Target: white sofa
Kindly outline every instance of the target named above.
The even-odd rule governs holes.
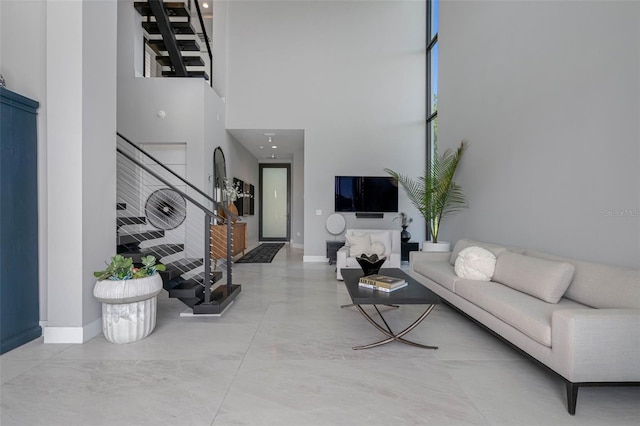
[[[569,414],[575,414],[578,387],[583,386],[624,385],[640,385],[640,271],[621,268],[584,261],[559,257],[536,251],[505,247],[468,240],[459,240],[451,253],[436,253],[414,252],[410,253],[410,275],[437,294],[448,303],[483,325],[562,377],[566,384]],[[478,281],[460,278],[456,273],[454,266],[459,253],[466,247],[484,247],[496,256],[495,271],[491,281]]]
[[[347,229],[345,233],[345,245],[337,251],[336,264],[338,280],[343,280],[341,272],[341,268],[361,268],[356,259],[360,254],[364,253],[369,255],[375,253],[379,255],[386,256],[386,260],[381,268],[399,268],[401,265],[401,230],[377,229]],[[368,248],[366,242],[369,241]],[[364,245],[358,243],[364,242]],[[381,246],[384,246],[382,251]]]

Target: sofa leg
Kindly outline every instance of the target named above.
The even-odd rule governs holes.
[[[579,386],[576,384],[571,382],[567,382],[566,385],[567,396],[568,410],[569,414],[575,415],[576,406]]]

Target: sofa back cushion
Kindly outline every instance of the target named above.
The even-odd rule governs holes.
[[[371,255],[371,242],[370,238],[368,234],[360,236],[361,235],[346,235],[346,245],[348,245],[350,249],[349,257],[358,257],[364,254]]]
[[[473,240],[467,239],[458,240],[454,247],[450,257],[450,264],[454,266],[460,252],[464,249],[469,247],[476,246],[483,248],[489,251],[497,257],[501,253],[507,249],[504,247],[498,245],[487,243],[478,242]]]
[[[574,265],[566,262],[558,262],[524,255],[508,251],[504,251],[498,255],[493,280],[530,295],[549,303],[557,303],[570,285],[575,269]]]
[[[543,259],[567,262],[575,265],[575,272],[574,277],[564,296],[569,299],[596,308],[640,308],[640,271],[585,261],[560,257],[537,251],[527,251],[527,255]]]
[[[364,229],[347,229],[345,235],[346,241],[345,245],[351,247],[350,240],[349,242],[351,236],[368,238],[368,240],[371,246],[366,254],[376,253],[376,254],[388,257],[392,253],[401,253],[401,247],[400,230]],[[380,245],[384,245],[384,251],[380,254]]]

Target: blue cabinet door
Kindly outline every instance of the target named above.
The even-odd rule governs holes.
[[[37,111],[39,103],[0,87],[0,339],[0,354],[41,336],[42,332],[39,322],[38,247],[37,142]]]

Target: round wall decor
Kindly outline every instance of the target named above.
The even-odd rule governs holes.
[[[337,213],[332,213],[334,214],[329,215],[326,221],[326,227],[327,231],[333,235],[337,235],[341,234],[344,230],[346,225],[346,220],[342,215]]]

